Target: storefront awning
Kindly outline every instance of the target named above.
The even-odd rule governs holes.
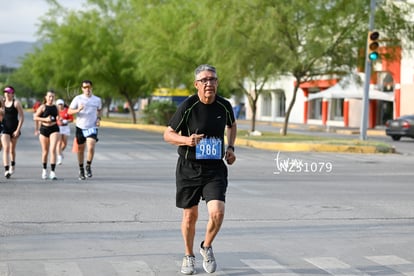
[[[329,88],[321,92],[309,94],[308,100],[312,100],[321,98],[324,99],[338,99],[345,98],[349,99],[353,98],[358,99],[363,99],[364,90],[363,83],[358,82],[355,76],[351,76],[343,79],[336,84]],[[393,93],[389,92],[383,92],[370,87],[369,92],[369,99],[387,101],[394,101],[394,97]]]

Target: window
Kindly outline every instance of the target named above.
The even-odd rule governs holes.
[[[283,90],[281,90],[276,92],[276,105],[277,103],[276,110],[276,117],[285,117],[286,113],[286,98]]]
[[[309,101],[308,104],[308,118],[311,119],[321,119],[322,117],[322,100],[321,98],[317,98],[317,99]],[[321,91],[317,88],[310,88],[309,91],[310,93],[308,94],[317,93]]]
[[[344,99],[332,99],[331,102],[331,114],[330,118],[331,118],[334,120],[343,120],[343,111]]]
[[[286,99],[285,94],[283,90],[277,89],[279,90],[265,91],[265,92],[261,94],[261,116],[268,117],[284,117],[286,113]]]
[[[380,90],[384,92],[393,92],[394,90],[394,80],[392,76],[389,72],[378,72],[378,83],[377,85],[379,89]]]
[[[272,116],[272,99],[271,92],[266,92],[262,94],[263,98],[262,99],[262,116]]]

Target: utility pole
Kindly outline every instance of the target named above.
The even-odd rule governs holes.
[[[371,67],[372,63],[368,56],[369,43],[367,38],[366,54],[365,63],[365,71],[364,92],[362,102],[362,113],[363,111],[360,129],[360,140],[366,140],[367,138],[368,112],[369,106],[369,91],[371,75]],[[369,31],[372,31],[374,28],[374,20],[375,14],[376,0],[370,0],[370,6],[369,27]]]

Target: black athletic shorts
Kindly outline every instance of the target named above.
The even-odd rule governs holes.
[[[2,124],[1,129],[1,133],[4,134],[8,134],[9,136],[13,136],[12,135],[16,130],[18,126],[18,122],[10,124],[5,123],[7,124]],[[21,133],[22,132],[19,132],[19,136]]]
[[[85,137],[82,129],[78,127],[76,127],[76,131],[75,135],[77,140],[77,144],[80,145],[84,144],[86,142],[86,138],[92,138],[96,140],[97,143],[98,141],[98,128],[95,129],[96,132],[93,134],[89,134],[89,135]]]
[[[219,200],[225,202],[226,191],[228,184],[228,172],[227,167],[223,161],[224,160],[216,160],[212,163],[210,160],[205,162],[191,161],[180,156],[177,161],[176,174],[176,206],[179,208],[189,208],[198,204],[201,198],[207,202],[211,200]]]
[[[55,125],[49,126],[47,126],[41,125],[39,130],[40,134],[46,137],[50,137],[51,134],[55,132],[59,132],[59,127],[56,123]]]

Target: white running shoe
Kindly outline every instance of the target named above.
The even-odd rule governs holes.
[[[14,166],[10,166],[9,170],[9,174],[12,175],[13,175],[15,171],[15,167]]]
[[[201,244],[200,253],[202,255],[203,259],[203,266],[204,270],[208,273],[214,273],[216,270],[217,265],[215,259],[215,258],[212,247],[204,247],[204,240]]]
[[[181,268],[181,273],[187,275],[191,275],[196,274],[195,263],[195,258],[196,257],[187,255],[185,256],[184,256]]]
[[[57,158],[57,164],[60,165],[62,164],[63,160],[63,155],[58,155]]]
[[[42,171],[42,179],[45,179],[43,180],[47,179],[47,171],[48,170],[44,169]]]
[[[4,174],[7,179],[9,179],[11,175],[9,171],[5,171],[5,173]]]
[[[56,175],[54,171],[51,171],[49,177],[51,180],[57,180],[57,179]]]

